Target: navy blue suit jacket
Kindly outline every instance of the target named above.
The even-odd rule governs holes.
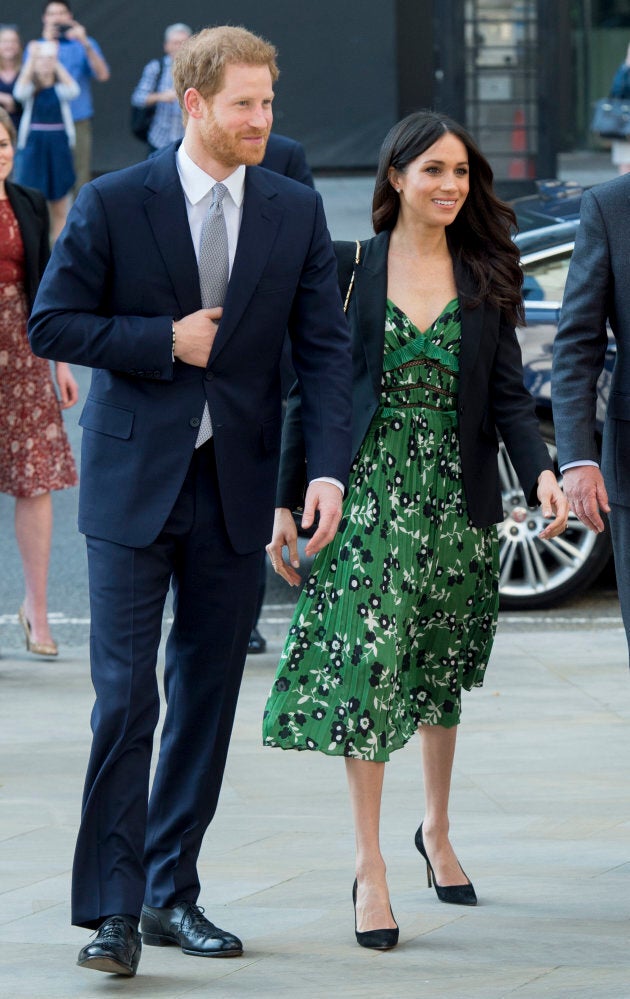
[[[272,132],[269,137],[264,158],[260,166],[296,180],[313,188],[314,183],[311,171],[307,163],[305,153],[301,144],[295,140]]]
[[[213,424],[218,480],[228,535],[238,553],[261,549],[271,534],[281,428],[279,360],[287,327],[292,340],[294,366],[302,385],[304,426],[309,478],[328,474],[346,483],[350,459],[351,367],[349,337],[337,283],[336,263],[319,195],[303,185],[258,167],[247,168],[240,236],[222,317],[206,370],[172,361],[171,318],[180,318],[202,308],[198,272],[173,145],[146,162],[100,178],[82,188],[40,286],[29,326],[31,345],[37,355],[93,367],[92,383],[80,420],[83,430],[79,526],[84,533],[134,547],[148,546],[158,535],[179,493],[193,453],[200,418],[207,399]]]

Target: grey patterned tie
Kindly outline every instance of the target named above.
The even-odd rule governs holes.
[[[202,308],[219,307],[223,305],[228,284],[229,266],[227,233],[223,209],[223,200],[228,189],[223,183],[216,183],[212,190],[212,200],[207,214],[202,226],[198,266],[201,292]],[[212,436],[212,426],[208,406],[206,402],[202,416],[195,447],[198,448]]]

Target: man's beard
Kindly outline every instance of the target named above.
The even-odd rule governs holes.
[[[259,135],[265,140],[259,145],[254,145],[240,141],[242,136],[234,136],[219,125],[213,115],[203,124],[202,133],[202,140],[208,154],[226,166],[235,168],[242,164],[249,166],[258,165],[264,158],[269,131],[265,133],[251,133],[252,136]],[[243,135],[249,137],[250,133],[244,130]]]

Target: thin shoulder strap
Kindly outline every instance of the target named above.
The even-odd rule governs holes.
[[[361,253],[361,245],[358,240],[353,242],[347,241],[335,241],[333,245],[337,261],[339,289],[344,303],[344,311],[347,311],[354,282],[354,269],[359,262]]]
[[[356,251],[354,260],[354,264],[343,307],[344,313],[347,313],[348,308],[352,291],[354,286],[356,265],[358,265],[360,261],[361,251],[361,244],[359,240],[356,240]]]

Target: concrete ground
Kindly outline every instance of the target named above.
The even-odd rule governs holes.
[[[267,614],[260,626],[271,639],[268,654],[249,658],[220,805],[201,855],[202,902],[214,922],[239,934],[246,944],[243,957],[224,961],[186,957],[176,949],[145,948],[136,979],[121,979],[75,967],[76,954],[89,934],[70,925],[69,878],[89,736],[88,720],[92,699],[85,647],[72,649],[57,662],[35,660],[22,651],[0,659],[0,996],[4,999],[91,999],[132,994],[150,999],[191,999],[195,997],[358,997],[478,999],[627,999],[630,994],[630,868],[628,782],[630,699],[625,638],[617,618],[602,629],[548,630],[543,623],[523,631],[501,624],[485,688],[466,697],[453,783],[451,835],[462,862],[477,889],[478,908],[443,905],[427,887],[423,863],[412,839],[423,812],[418,746],[413,742],[394,756],[386,770],[382,844],[388,867],[393,910],[401,928],[399,947],[380,954],[356,946],[350,893],[353,877],[353,835],[341,760],[261,748],[259,720],[281,647],[284,625]]]

